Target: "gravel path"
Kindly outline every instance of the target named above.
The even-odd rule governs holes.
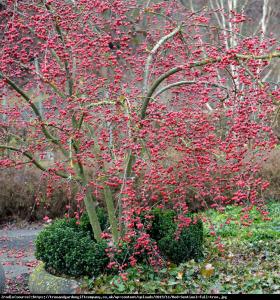
[[[36,228],[21,229],[11,228],[7,227],[7,228],[0,230],[0,261],[1,261],[5,271],[6,281],[6,289],[5,293],[13,294],[17,293],[18,294],[29,293],[27,285],[29,275],[37,264],[38,263],[34,256],[34,240],[41,228]]]

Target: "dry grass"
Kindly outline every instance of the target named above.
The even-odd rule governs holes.
[[[1,223],[10,220],[21,220],[32,221],[39,220],[47,214],[50,218],[61,217],[67,212],[65,206],[70,204],[75,211],[76,206],[74,198],[75,189],[73,186],[70,196],[65,187],[61,186],[56,186],[50,199],[47,199],[46,194],[46,180],[41,178],[41,172],[37,170],[26,168],[18,170],[13,168],[9,169],[4,169],[0,170],[0,207]]]
[[[261,173],[262,178],[266,179],[270,184],[269,188],[264,192],[264,195],[266,199],[271,200],[279,200],[280,198],[280,148],[277,147],[270,153],[268,159],[262,164]]]

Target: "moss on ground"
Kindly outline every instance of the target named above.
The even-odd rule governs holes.
[[[64,277],[59,277],[52,275],[45,271],[44,264],[42,263],[36,267],[32,273],[29,278],[29,289],[32,294],[74,294],[80,291],[80,287],[79,282],[73,279],[63,278]]]

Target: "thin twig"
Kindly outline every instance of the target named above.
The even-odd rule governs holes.
[[[34,158],[34,157],[30,152],[11,146],[4,145],[0,145],[0,149],[5,149],[14,151],[20,153],[25,156],[29,159],[31,163],[33,163],[36,167],[45,172],[49,172],[49,170],[44,167],[39,161]],[[63,178],[69,178],[69,175],[65,174],[65,173],[53,170],[54,174]]]

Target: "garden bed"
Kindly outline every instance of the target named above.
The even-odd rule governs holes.
[[[171,263],[157,272],[150,267],[142,265],[127,269],[121,276],[104,274],[95,278],[83,277],[79,279],[83,281],[80,292],[101,294],[106,293],[154,293],[173,294],[180,293],[189,294],[193,293],[204,294],[213,294],[222,293],[226,294],[237,293],[251,293],[268,294],[280,292],[280,275],[279,264],[280,256],[279,203],[269,203],[269,209],[272,221],[263,221],[258,211],[252,210],[251,217],[255,220],[251,226],[242,226],[238,224],[240,208],[228,207],[223,214],[212,210],[206,212],[201,215],[208,218],[217,229],[217,233],[221,238],[219,243],[210,233],[210,229],[205,230],[204,235],[206,243],[204,249],[204,259],[198,262],[191,260],[177,266]],[[229,215],[233,220],[230,224],[224,225]]]

